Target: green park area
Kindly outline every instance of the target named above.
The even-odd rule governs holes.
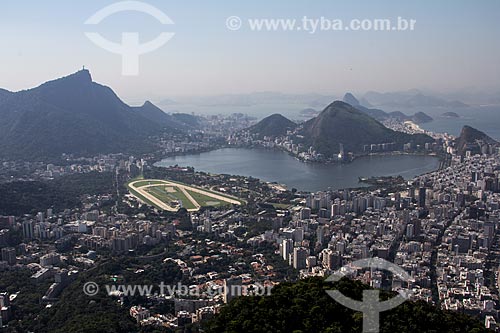
[[[202,207],[214,207],[236,205],[240,205],[244,202],[237,198],[215,191],[168,180],[152,179],[135,179],[127,184],[128,189],[132,195],[142,202],[162,210],[175,211],[182,207],[190,211],[194,211],[198,210]]]
[[[180,188],[173,186],[157,185],[159,186],[152,186],[147,188],[146,191],[151,194],[155,197],[163,202],[171,205],[175,207],[176,203],[181,203],[181,207],[188,209],[188,210],[197,208],[191,200],[189,200]]]

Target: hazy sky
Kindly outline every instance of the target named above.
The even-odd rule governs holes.
[[[145,1],[166,13],[176,24],[165,26],[146,14],[126,12],[110,16],[97,26],[87,26],[83,23],[99,9],[117,1],[19,0],[2,0],[0,4],[0,87],[13,91],[35,86],[44,81],[74,72],[84,65],[89,68],[95,81],[112,86],[121,97],[130,100],[186,95],[199,95],[269,91],[296,93],[312,92],[334,94],[347,91],[362,92],[369,90],[389,91],[419,88],[448,91],[469,87],[500,91],[500,0],[384,1],[289,0],[285,1],[171,1],[151,0]],[[313,34],[303,31],[251,31],[245,23],[248,18],[285,18],[301,20],[303,16],[313,18],[344,19],[370,19],[403,17],[416,20],[415,31],[320,31]],[[120,41],[122,32],[140,32],[141,42],[153,39],[162,31],[175,32],[173,39],[159,49],[140,58],[140,75],[135,77],[121,76],[121,57],[97,47],[84,35],[84,31],[94,31],[113,41]],[[226,18],[233,15],[240,16],[245,24],[238,32],[226,29]]]

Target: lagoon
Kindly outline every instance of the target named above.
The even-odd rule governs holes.
[[[438,158],[431,156],[408,155],[372,156],[359,158],[348,164],[328,164],[306,163],[300,161],[284,152],[264,149],[226,148],[203,153],[178,156],[166,158],[155,165],[165,167],[174,165],[194,167],[196,171],[202,171],[212,173],[251,176],[267,181],[276,182],[283,184],[290,188],[307,191],[318,191],[332,189],[350,188],[364,186],[358,182],[358,177],[386,176],[395,176],[400,175],[407,179],[438,169],[440,163]]]

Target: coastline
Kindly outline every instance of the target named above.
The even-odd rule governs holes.
[[[267,147],[259,145],[230,145],[209,150],[206,152],[227,148],[257,149],[273,151],[278,151],[283,152],[299,161],[303,163],[310,164],[318,164],[322,165],[337,164],[349,164],[358,159],[367,157],[376,156],[384,157],[385,156],[431,156],[440,159],[440,161],[446,158],[445,154],[440,154],[435,152],[403,151],[394,151],[375,153],[357,154],[353,154],[351,159],[342,161],[328,160],[310,160],[301,158],[295,154],[287,150],[283,149],[279,147]]]

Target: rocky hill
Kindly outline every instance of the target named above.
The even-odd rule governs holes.
[[[47,159],[57,157],[64,153],[87,156],[99,153],[128,152],[133,153],[148,152],[153,148],[148,137],[165,131],[175,132],[183,129],[182,125],[149,102],[140,107],[131,107],[123,102],[110,88],[94,82],[88,70],[82,70],[68,76],[45,83],[35,88],[12,93],[4,90],[0,91],[0,158],[9,159]]]
[[[342,144],[347,151],[355,152],[359,152],[363,151],[364,145],[388,143],[394,143],[396,149],[401,149],[405,143],[425,144],[427,142],[433,142],[433,139],[426,135],[411,135],[391,130],[370,116],[345,102],[335,101],[327,107],[321,114],[305,123],[300,133],[304,138],[304,143],[313,147],[319,152],[325,155],[330,156],[339,151],[339,144]]]
[[[285,117],[280,114],[273,114],[273,115],[266,117],[256,124],[249,128],[250,132],[257,135],[261,137],[268,136],[273,137],[282,136],[286,134],[288,130],[292,130],[296,128],[297,124]]]

